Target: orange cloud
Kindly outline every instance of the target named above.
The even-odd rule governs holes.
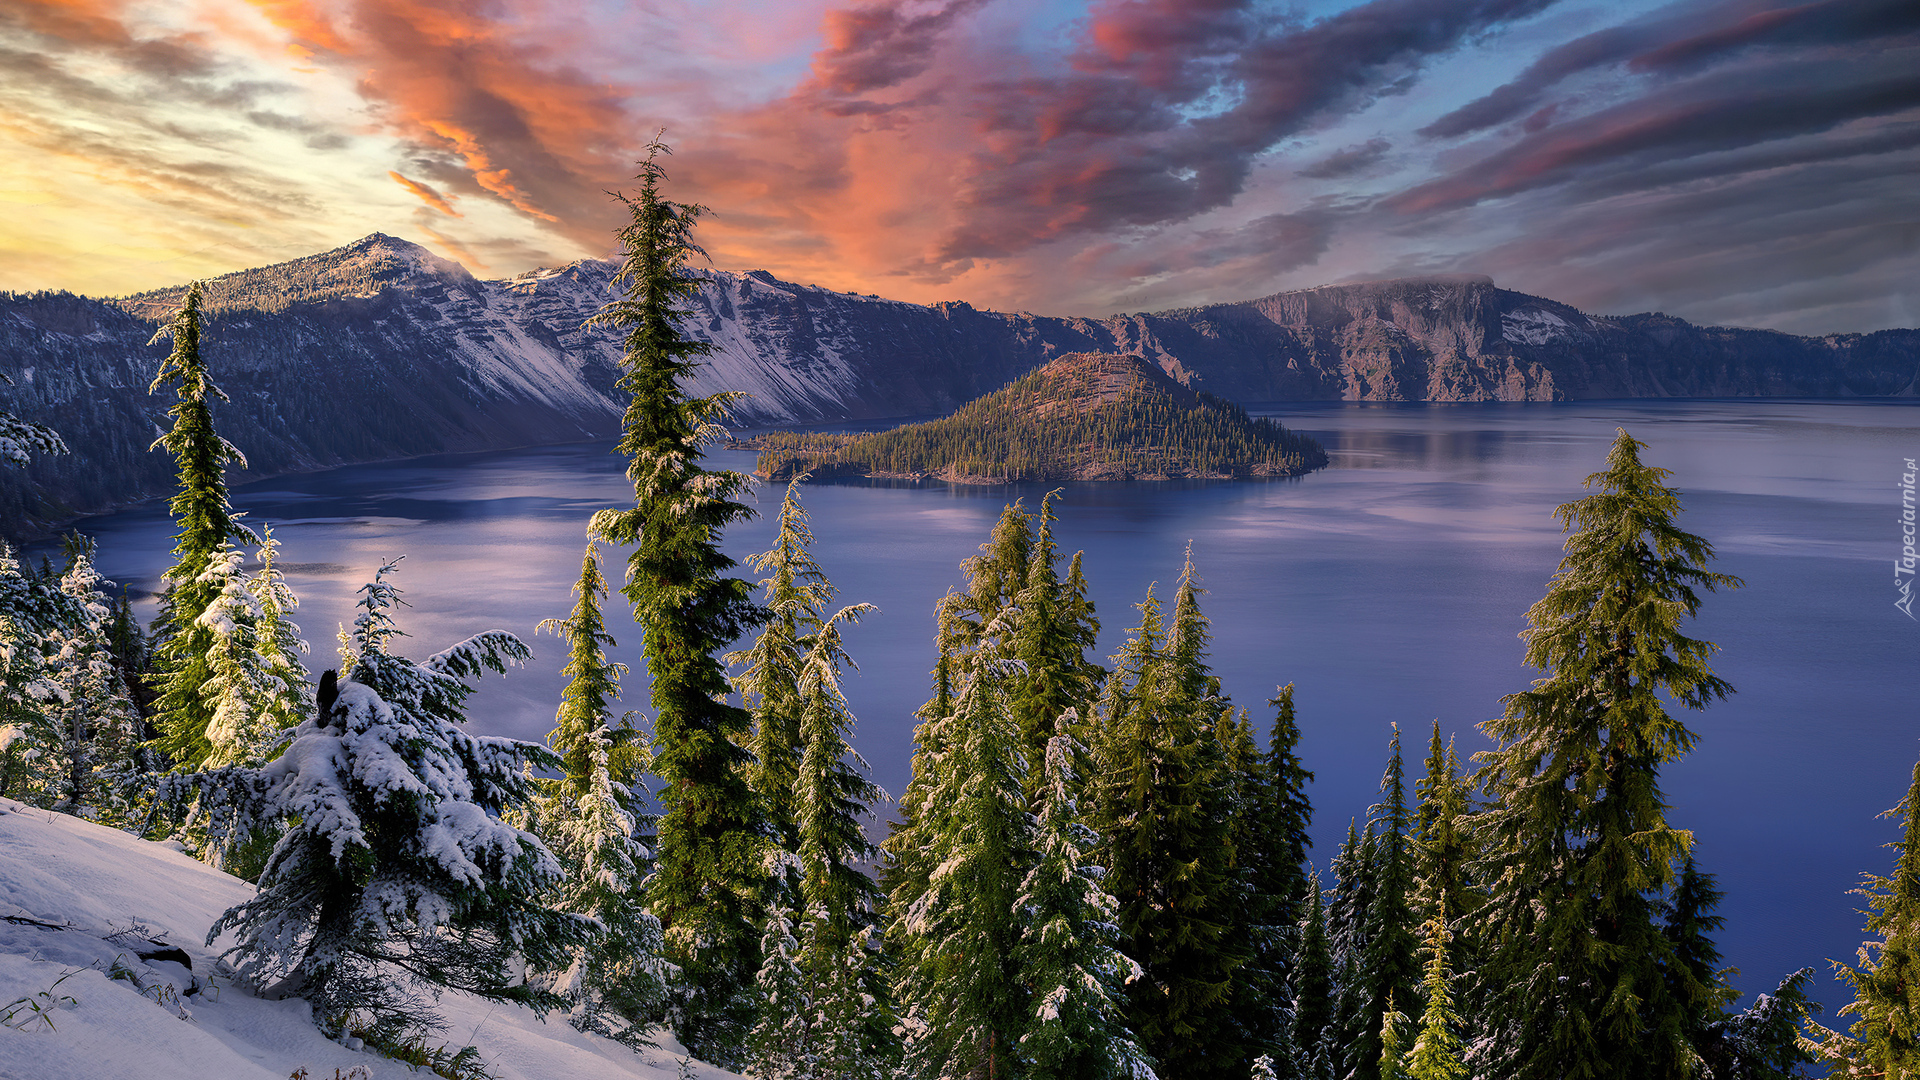
[[[458,217],[464,216],[454,209],[446,198],[429,185],[416,181],[390,170],[387,174],[403,187],[418,197],[429,206],[451,216]]]

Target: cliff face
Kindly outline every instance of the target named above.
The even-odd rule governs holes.
[[[1392,281],[1285,293],[1254,301],[1094,320],[979,311],[962,302],[923,306],[781,282],[765,272],[708,271],[684,329],[717,347],[692,391],[746,390],[736,417],[745,426],[945,413],[1065,353],[1096,352],[1141,354],[1182,383],[1236,400],[1531,400],[1663,396],[1882,396],[1916,394],[1920,330],[1806,339],[1764,331],[1703,328],[1664,315],[1601,317],[1474,279]],[[206,358],[232,402],[216,407],[216,424],[252,463],[235,481],[358,461],[581,439],[614,433],[623,404],[616,392],[618,338],[580,326],[610,295],[613,264],[592,260],[487,282],[409,242],[377,234],[337,250],[208,282]],[[0,294],[0,369],[15,381],[0,387],[0,408],[59,429],[75,453],[0,474],[0,534],[26,536],[59,521],[168,491],[172,462],[146,448],[166,425],[167,400],[146,392],[167,345],[146,343],[183,292],[177,288],[109,302],[63,294]]]

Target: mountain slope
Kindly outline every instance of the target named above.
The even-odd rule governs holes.
[[[1214,395],[1189,389],[1138,355],[1079,353],[1061,357],[940,419],[869,434],[770,433],[752,442],[762,448],[755,475],[779,480],[809,472],[818,475],[932,476],[961,483],[1002,483],[1014,480],[1105,480],[1295,476],[1327,464],[1325,452],[1313,439],[1289,432],[1275,420],[1250,418],[1243,409]]]
[[[1235,400],[1548,400],[1656,396],[1912,396],[1920,370],[1920,330],[1804,338],[1764,331],[1696,327],[1665,315],[1590,316],[1558,302],[1497,288],[1485,278],[1427,279],[1335,286],[1179,311],[1082,319],[982,311],[960,302],[922,306],[783,282],[768,274],[707,271],[684,329],[717,346],[693,391],[746,390],[736,418],[745,426],[945,413],[1061,355],[1089,352],[1140,354],[1182,383]],[[369,460],[610,436],[618,423],[617,340],[580,326],[609,297],[614,265],[597,259],[487,282],[407,241],[375,234],[338,250],[209,281],[206,356],[232,402],[216,408],[216,423],[252,462],[234,481]],[[168,491],[172,463],[147,448],[164,423],[168,402],[145,391],[167,347],[147,340],[181,295],[180,287],[107,302],[58,293],[0,294],[1,409],[58,428],[75,453],[0,475],[0,535],[29,536],[57,522]]]
[[[312,1023],[305,1002],[256,999],[226,978],[204,934],[220,912],[252,895],[253,887],[171,848],[75,818],[0,798],[0,1015],[21,998],[45,1010],[43,1023],[31,1007],[18,1011],[0,1034],[0,1076],[22,1080],[282,1080],[301,1067],[315,1080],[362,1065],[380,1078],[412,1075],[403,1064],[326,1040]],[[661,1032],[661,1048],[641,1054],[606,1039],[579,1033],[556,1016],[544,1022],[522,1007],[448,991],[438,1005],[448,1025],[439,1037],[453,1046],[476,1045],[487,1070],[499,1080],[671,1080],[680,1070],[673,1041]],[[690,1073],[705,1080],[722,1080],[735,1075],[692,1062]]]

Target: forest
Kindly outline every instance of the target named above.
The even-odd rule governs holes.
[[[1741,583],[1713,570],[1712,543],[1677,526],[1680,498],[1625,430],[1560,517],[1567,536],[1561,565],[1527,616],[1526,661],[1541,673],[1482,728],[1494,748],[1463,762],[1440,728],[1387,741],[1377,802],[1322,864],[1311,851],[1312,786],[1290,682],[1256,708],[1228,700],[1210,669],[1205,590],[1190,554],[1170,598],[1145,590],[1119,653],[1090,656],[1100,627],[1080,560],[1055,544],[1053,497],[1009,506],[936,611],[938,658],[914,736],[913,774],[880,839],[871,827],[884,799],[853,745],[844,631],[870,609],[844,600],[816,559],[799,481],[788,484],[773,543],[737,576],[718,539],[746,514],[747,476],[702,466],[727,400],[682,392],[707,347],[678,333],[699,209],[665,199],[657,146],[627,203],[620,296],[593,320],[625,341],[623,439],[634,501],[591,516],[571,611],[541,625],[567,645],[566,688],[545,745],[468,733],[466,703],[478,679],[525,659],[527,643],[495,630],[416,659],[404,655],[398,560],[366,582],[334,664],[314,679],[271,531],[254,532],[229,502],[224,470],[245,460],[214,428],[219,393],[201,359],[197,288],[166,328],[173,347],[153,386],[176,400],[158,447],[178,463],[175,543],[157,618],[145,627],[96,570],[84,537],[35,567],[0,547],[0,795],[175,844],[258,887],[219,921],[237,977],[263,998],[304,998],[327,1033],[401,1058],[433,1027],[436,990],[458,987],[636,1046],[668,1031],[699,1058],[767,1080],[794,1078],[1497,1080],[1909,1076],[1920,1070],[1920,778],[1893,811],[1906,828],[1889,872],[1865,877],[1869,913],[1842,1028],[1816,1022],[1803,968],[1740,1011],[1713,941],[1721,892],[1661,793],[1661,772],[1696,743],[1681,716],[1733,691],[1711,668],[1715,645],[1686,633],[1706,595]],[[649,676],[642,688],[607,653],[622,600],[639,632]],[[0,457],[63,451],[56,433],[0,415]],[[486,1071],[458,1054],[432,1064],[443,1075],[479,1080]],[[622,698],[646,702],[652,723],[637,725]]]
[[[742,444],[760,451],[755,474],[772,480],[805,474],[938,475],[950,480],[1036,480],[1294,476],[1325,466],[1328,458],[1316,441],[1267,418],[1252,418],[1237,404],[1180,386],[1138,357],[1087,353],[1062,356],[994,392],[967,403],[947,417],[869,434],[768,432]]]

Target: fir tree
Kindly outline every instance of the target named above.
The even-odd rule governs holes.
[[[1290,973],[1290,986],[1293,1010],[1290,1040],[1295,1054],[1293,1074],[1309,1080],[1324,1080],[1332,1073],[1326,1050],[1333,1029],[1334,1011],[1334,968],[1325,927],[1325,915],[1317,873],[1309,871],[1303,899],[1304,913],[1300,924],[1299,949]]]
[[[1019,666],[1006,658],[1008,626],[997,619],[986,627],[953,702],[954,711],[943,730],[945,747],[920,817],[932,868],[924,892],[905,910],[896,909],[894,934],[905,939],[895,991],[903,1011],[907,1072],[921,1080],[1018,1075],[1018,1039],[1027,1030],[1028,1002],[1016,977],[1015,954],[1021,929],[1014,905],[1021,867],[1029,866],[1031,829],[1024,789],[1026,766],[1005,685]]]
[[[1328,939],[1334,963],[1333,1017],[1322,1043],[1327,1068],[1337,1080],[1344,1080],[1358,1070],[1378,1067],[1378,1019],[1371,1014],[1374,983],[1366,966],[1374,925],[1369,917],[1374,909],[1378,883],[1376,876],[1378,842],[1372,820],[1359,832],[1350,821],[1348,835],[1332,866],[1335,882],[1327,912]],[[1369,1044],[1375,1052],[1371,1060],[1360,1059],[1356,1048]]]
[[[545,619],[538,628],[561,635],[570,648],[562,674],[569,679],[548,744],[562,763],[561,777],[534,780],[533,829],[555,855],[563,871],[554,906],[598,921],[599,931],[579,947],[569,973],[554,988],[570,1003],[569,1020],[575,1027],[637,1046],[646,1044],[646,1029],[663,1015],[669,967],[662,958],[663,940],[659,921],[644,905],[644,881],[652,866],[652,853],[640,836],[647,821],[639,788],[646,764],[646,748],[629,722],[614,723],[611,713],[627,666],[609,660],[605,651],[617,642],[605,631],[601,604],[607,593],[594,542],[589,541],[574,594],[577,602],[566,620]]]
[[[1377,1071],[1382,1080],[1407,1080],[1405,1060],[1406,1051],[1403,1033],[1408,1018],[1398,1010],[1396,998],[1390,994],[1386,1000],[1377,1040],[1381,1053],[1377,1063]]]
[[[1099,828],[1111,889],[1119,900],[1124,951],[1146,971],[1131,987],[1128,1023],[1168,1078],[1212,1076],[1225,1065],[1245,1068],[1243,1049],[1231,1036],[1229,1002],[1234,970],[1246,960],[1243,943],[1229,940],[1234,899],[1232,824],[1227,812],[1230,788],[1213,725],[1226,705],[1206,667],[1206,623],[1197,606],[1198,589],[1189,559],[1177,596],[1172,627],[1163,630],[1161,607],[1151,588],[1140,608],[1142,621],[1114,661],[1117,667],[1102,696]]]
[[[755,979],[759,1001],[758,1018],[746,1041],[751,1075],[756,1080],[812,1080],[821,1062],[815,1039],[823,1019],[809,990],[811,981],[803,967],[803,950],[797,936],[799,915],[795,910],[793,894],[782,886],[775,889],[775,898],[767,907],[761,944],[762,965]],[[782,864],[798,861],[785,852],[775,858]],[[779,867],[797,877],[798,867]],[[777,876],[784,881],[789,875],[783,872]]]
[[[625,332],[620,387],[631,396],[618,449],[628,458],[636,505],[630,510],[596,513],[591,531],[609,542],[632,546],[623,591],[641,628],[654,708],[654,768],[662,782],[656,870],[648,882],[649,905],[665,927],[668,956],[683,972],[673,1026],[687,1048],[721,1065],[731,1063],[751,1024],[752,980],[759,966],[756,908],[763,889],[764,824],[747,781],[749,713],[725,700],[729,685],[717,651],[764,620],[745,580],[720,576],[736,564],[718,546],[720,530],[752,512],[735,498],[749,482],[743,474],[702,468],[703,446],[717,436],[731,393],[692,399],[682,389],[712,345],[684,337],[676,325],[701,280],[684,266],[699,251],[690,233],[703,208],[661,198],[666,147],[655,140],[641,164],[637,197],[619,196],[631,218],[618,235],[624,254],[615,281],[628,291],[589,320],[589,325]]]
[[[1102,670],[1087,659],[1087,652],[1096,642],[1099,626],[1078,571],[1079,552],[1075,554],[1069,583],[1063,585],[1057,571],[1052,506],[1057,490],[1042,497],[1038,528],[1032,535],[1023,586],[1015,598],[1020,608],[1014,654],[1025,666],[1025,674],[1016,679],[1014,704],[1026,751],[1033,760],[1042,759],[1057,716],[1089,709],[1098,691]]]
[[[1374,836],[1373,859],[1366,871],[1373,887],[1365,915],[1364,939],[1358,953],[1361,1010],[1357,1018],[1350,1073],[1359,1080],[1372,1080],[1386,1057],[1379,1039],[1393,1002],[1412,1000],[1420,980],[1410,902],[1413,882],[1409,839],[1411,820],[1405,798],[1404,777],[1398,727],[1394,725],[1389,747],[1389,763],[1381,785],[1381,801],[1370,812],[1370,835]]]
[[[1248,1045],[1270,1057],[1283,1080],[1292,1079],[1297,1055],[1291,1041],[1295,1028],[1287,987],[1301,942],[1301,922],[1308,883],[1305,868],[1312,808],[1304,790],[1314,775],[1302,767],[1296,752],[1299,734],[1290,683],[1267,703],[1277,710],[1266,753],[1238,767],[1243,791],[1235,840],[1245,891],[1239,914],[1252,955],[1236,972],[1233,1012],[1245,1031]],[[1246,742],[1251,743],[1252,733],[1243,713]]]
[[[1470,798],[1451,741],[1442,742],[1438,720],[1434,722],[1424,774],[1414,787],[1418,800],[1411,845],[1415,885],[1414,909],[1422,921],[1439,916],[1449,928],[1456,926],[1467,913],[1474,894],[1468,884],[1467,868],[1473,857],[1467,830]]]
[[[6,411],[0,411],[0,464],[24,468],[34,455],[59,455],[69,453],[68,448],[56,431],[43,425],[23,420]],[[0,373],[0,385],[12,385],[12,379],[4,373]]]
[[[242,827],[292,820],[261,873],[259,893],[216,919],[206,942],[231,930],[237,942],[225,953],[243,979],[271,999],[297,994],[312,1003],[324,1026],[337,1033],[352,1028],[390,1038],[436,1026],[428,1000],[444,986],[544,1009],[562,1003],[528,974],[559,970],[590,931],[591,922],[550,909],[532,900],[560,882],[561,868],[538,839],[499,820],[503,809],[527,797],[526,766],[556,766],[554,756],[536,745],[467,734],[462,728],[470,678],[527,658],[525,645],[504,631],[488,631],[417,664],[391,652],[398,591],[386,578],[397,565],[389,562],[363,589],[353,639],[357,662],[344,679],[323,678],[323,712],[301,725],[286,752],[260,769],[232,768],[169,778],[162,797],[226,802]]]
[[[1452,973],[1448,953],[1450,935],[1445,920],[1436,915],[1429,918],[1426,925],[1428,958],[1425,966],[1424,987],[1426,1003],[1421,1019],[1421,1028],[1406,1058],[1405,1073],[1407,1080],[1467,1080],[1469,1071],[1463,1060],[1464,1047],[1457,1032],[1461,1020],[1452,1002]],[[1445,907],[1445,896],[1437,896],[1437,906]]]
[[[1675,525],[1679,496],[1662,482],[1669,472],[1642,464],[1639,443],[1622,431],[1611,449],[1605,470],[1586,479],[1592,493],[1557,510],[1570,534],[1562,562],[1545,596],[1528,614],[1526,662],[1548,673],[1529,690],[1506,697],[1505,715],[1482,726],[1498,747],[1483,755],[1482,783],[1492,804],[1479,818],[1484,850],[1480,873],[1494,897],[1484,921],[1492,946],[1483,971],[1496,993],[1487,1074],[1499,1080],[1683,1077],[1697,1073],[1698,1059],[1685,1035],[1686,1006],[1665,983],[1673,947],[1654,920],[1656,898],[1669,887],[1689,837],[1667,823],[1658,770],[1692,748],[1694,733],[1667,713],[1663,700],[1698,709],[1731,691],[1707,666],[1715,646],[1683,635],[1680,624],[1699,608],[1698,588],[1734,587],[1739,580],[1705,570],[1713,548]]]
[[[1029,1029],[1019,1041],[1029,1080],[1148,1080],[1155,1075],[1149,1059],[1125,1024],[1126,984],[1142,976],[1141,968],[1118,950],[1117,903],[1101,884],[1103,869],[1086,862],[1097,837],[1083,821],[1076,794],[1080,786],[1073,762],[1085,754],[1068,733],[1076,717],[1065,712],[1047,745],[1034,843],[1036,860],[1024,879],[1016,905],[1026,926],[1017,955],[1020,983],[1031,989]]]
[[[210,639],[205,663],[211,675],[199,692],[214,708],[204,735],[209,749],[203,765],[210,769],[234,765],[257,766],[276,756],[292,728],[308,716],[308,675],[298,655],[310,649],[286,614],[298,603],[274,563],[278,542],[268,532],[260,549],[262,569],[250,578],[241,571],[242,553],[223,542],[214,552],[199,583],[207,586],[212,598],[193,624]]]
[[[49,808],[114,824],[124,823],[132,814],[139,770],[133,758],[138,717],[113,656],[108,634],[113,609],[102,587],[107,584],[93,567],[93,542],[75,535],[67,542],[67,567],[56,583],[67,617],[43,637],[44,676],[58,692],[44,702],[42,713],[49,733],[37,772],[43,780],[39,802]]]
[[[1899,819],[1902,825],[1902,839],[1891,845],[1898,853],[1891,875],[1866,874],[1860,890],[1855,890],[1868,901],[1866,931],[1876,937],[1860,945],[1855,966],[1834,962],[1836,972],[1854,991],[1854,1000],[1842,1006],[1836,1015],[1855,1017],[1846,1034],[1812,1025],[1820,1060],[1842,1070],[1839,1075],[1904,1079],[1920,1075],[1920,764],[1916,764],[1907,795],[1883,816]]]

